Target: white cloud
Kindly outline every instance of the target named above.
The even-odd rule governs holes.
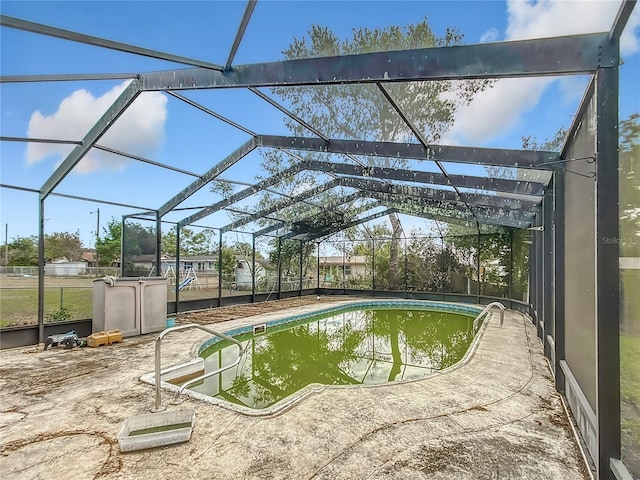
[[[640,28],[640,7],[636,6],[633,11],[622,34],[620,41],[620,47],[622,56],[636,54],[640,49],[640,32],[638,31]]]
[[[496,28],[492,27],[486,31],[481,35],[480,42],[481,43],[495,42],[498,38],[499,34],[499,32]]]
[[[516,124],[523,113],[535,107],[539,100],[545,88],[552,80],[544,78],[525,78],[521,79],[503,79],[496,82],[492,87],[477,95],[469,105],[459,108],[454,125],[442,138],[442,144],[461,144],[460,139],[464,137],[465,143],[480,144],[502,133],[506,132]]]
[[[140,95],[98,142],[102,145],[140,156],[148,155],[160,146],[164,139],[164,127],[167,116],[166,96],[157,92],[145,92]],[[71,140],[81,140],[125,88],[128,82],[124,82],[99,97],[95,97],[91,92],[83,89],[75,91],[61,102],[56,112],[50,115],[44,115],[39,111],[34,112],[30,119],[28,133],[29,138],[45,138]],[[114,170],[123,169],[130,160],[123,157],[92,149],[73,170],[77,173],[87,173],[99,170]],[[48,159],[55,159],[58,165],[74,147],[67,145],[30,143],[27,148],[26,159],[29,165]]]
[[[443,137],[442,142],[453,144],[481,144],[509,131],[517,124],[523,114],[536,106],[546,88],[555,80],[551,78],[531,78],[521,79],[506,79],[495,82],[493,87],[476,95],[470,105],[460,108],[457,113],[454,125]],[[531,1],[507,0],[508,25],[506,31],[506,40],[514,40],[560,36],[576,34],[609,31],[612,26],[620,4],[620,1],[561,1],[545,0]],[[635,53],[639,48],[638,35],[634,30],[640,23],[640,9],[636,8],[621,40],[621,49],[623,54]],[[570,85],[565,90],[569,91]]]

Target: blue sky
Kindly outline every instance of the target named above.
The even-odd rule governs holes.
[[[618,9],[619,1],[552,2],[544,0],[536,2],[494,1],[456,2],[449,1],[379,2],[259,1],[234,61],[238,64],[279,60],[293,37],[304,37],[312,23],[328,26],[340,37],[349,36],[353,27],[380,27],[416,23],[426,16],[436,35],[442,35],[448,25],[461,29],[467,43],[553,36],[608,30]],[[2,14],[224,65],[246,2],[92,2],[1,2]],[[440,143],[519,149],[522,135],[532,134],[543,141],[559,128],[570,124],[588,79],[581,76],[567,79],[524,79],[504,81],[458,112],[455,125]],[[206,115],[163,93],[143,93],[119,123],[100,143],[200,174],[248,140],[250,136]],[[0,85],[0,131],[3,136],[27,136],[79,140],[123,87],[122,81],[92,81]],[[33,74],[141,72],[174,68],[174,64],[1,27],[0,32],[1,75]],[[56,188],[55,192],[103,199],[156,209],[194,178],[98,153],[90,156]],[[268,134],[286,134],[282,114],[245,90],[188,92],[184,95],[256,132]],[[0,142],[0,183],[39,189],[67,153],[59,147]],[[102,228],[108,219],[130,213],[135,210],[51,197],[45,203],[46,233],[79,230],[86,246],[93,246],[97,217],[90,213],[100,207]],[[640,70],[640,55],[638,43],[640,16],[637,6],[621,46],[625,63],[621,70],[620,118],[640,110],[637,84]],[[1,238],[8,224],[9,238],[37,234],[37,194],[0,189]],[[225,174],[226,178],[253,183],[261,157],[255,152]],[[205,188],[186,203],[191,206],[208,204],[217,198]],[[222,212],[199,223],[218,227],[230,221]],[[176,221],[187,214],[179,213],[168,217]]]

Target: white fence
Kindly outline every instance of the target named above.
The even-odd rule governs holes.
[[[77,270],[73,269],[69,269],[66,275],[64,270],[58,269],[54,275],[45,274],[48,276],[57,276],[92,277],[97,278],[107,276],[119,276],[121,270],[117,267],[85,267],[84,272],[78,275]],[[0,274],[3,274],[11,276],[38,276],[38,267],[32,266],[0,266]]]

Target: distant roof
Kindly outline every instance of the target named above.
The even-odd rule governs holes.
[[[352,265],[357,264],[366,264],[366,256],[320,256],[320,264],[342,265],[343,263]]]

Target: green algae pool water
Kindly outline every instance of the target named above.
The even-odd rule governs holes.
[[[308,317],[295,322],[266,327],[266,334],[255,336],[251,333],[236,336],[244,345],[246,353],[238,366],[206,380],[191,389],[212,397],[254,409],[268,408],[311,384],[339,385],[378,384],[418,378],[453,365],[463,358],[474,337],[473,316],[420,309],[377,308],[349,310]],[[200,353],[205,359],[205,371],[212,371],[237,359],[238,349],[227,342],[217,342]]]

